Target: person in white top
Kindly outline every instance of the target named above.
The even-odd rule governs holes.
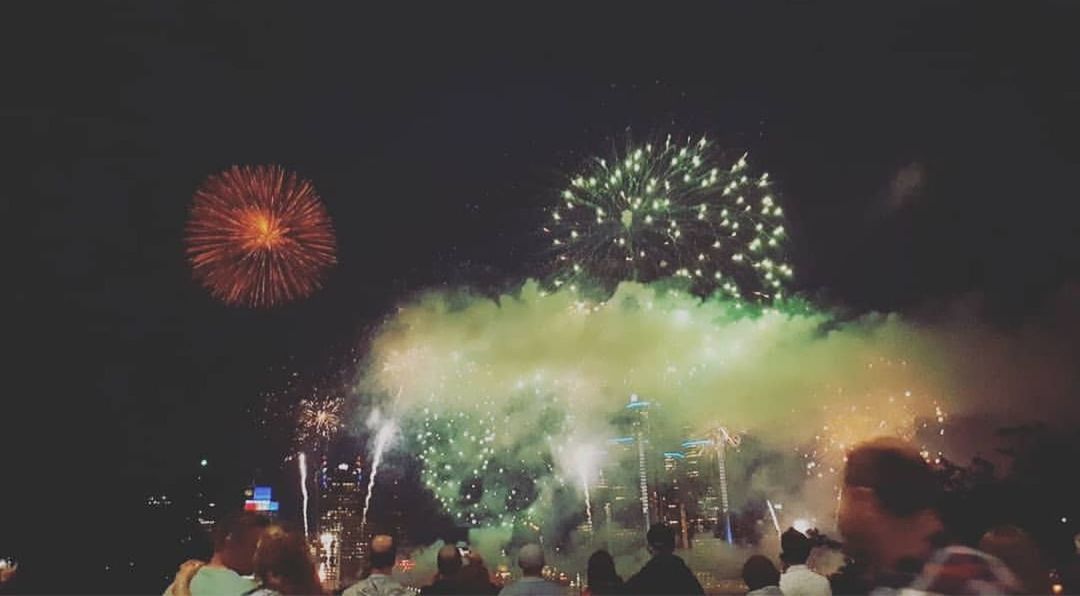
[[[779,588],[785,596],[831,596],[831,587],[827,578],[811,570],[806,564],[812,550],[812,544],[809,538],[794,528],[790,528],[781,535],[781,544],[782,552],[780,558],[786,568],[780,578]]]
[[[193,560],[185,563],[177,574],[176,579],[165,591],[164,596],[200,596],[241,595],[252,591],[259,585],[250,577],[254,570],[254,558],[259,541],[270,522],[269,518],[250,512],[242,511],[229,516],[217,524],[213,531],[214,554],[208,563]]]

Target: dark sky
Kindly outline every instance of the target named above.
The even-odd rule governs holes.
[[[268,456],[248,413],[264,392],[282,388],[294,371],[309,377],[330,373],[399,298],[437,283],[507,283],[535,271],[539,213],[580,160],[635,136],[706,133],[750,157],[780,183],[792,230],[799,287],[807,294],[854,311],[902,310],[971,293],[982,294],[1003,325],[1033,312],[1048,294],[1077,278],[1080,229],[1076,182],[1080,175],[1080,47],[1075,6],[1029,2],[995,10],[980,3],[899,3],[864,13],[849,6],[774,5],[765,10],[626,5],[441,8],[421,5],[391,13],[365,7],[339,12],[295,2],[288,10],[256,4],[74,3],[5,5],[3,109],[9,178],[17,181],[3,201],[8,231],[9,386],[3,405],[4,513],[24,511],[0,545],[41,532],[41,515],[99,532],[87,511],[116,524],[147,488],[176,479],[204,455],[237,474],[267,464]],[[336,223],[341,261],[323,290],[308,300],[267,313],[224,307],[190,280],[181,237],[192,192],[204,178],[233,164],[282,163],[314,181]]]

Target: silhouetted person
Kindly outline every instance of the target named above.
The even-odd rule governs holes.
[[[876,588],[918,591],[945,594],[1017,593],[1021,588],[1014,575],[997,559],[974,549],[957,546],[940,548],[943,528],[937,508],[942,490],[941,482],[915,447],[901,440],[884,438],[859,444],[848,454],[838,516],[839,528],[845,539],[845,552],[865,565],[868,584]]]
[[[781,535],[781,560],[785,566],[779,585],[785,596],[831,596],[831,589],[828,581],[825,577],[810,570],[806,564],[813,549],[813,545],[808,537],[794,528],[790,528]]]
[[[214,552],[208,564],[198,561],[189,561],[182,565],[174,581],[165,591],[166,596],[225,596],[247,594],[259,586],[254,580],[244,577],[254,573],[254,558],[260,538],[270,523],[266,517],[250,512],[242,511],[227,517],[216,525],[212,534]]]
[[[369,555],[370,573],[368,577],[352,585],[344,591],[343,596],[405,596],[412,593],[391,577],[396,560],[397,550],[392,537],[388,535],[377,535],[371,538],[369,549]]]
[[[322,590],[310,548],[304,534],[294,529],[287,529],[280,525],[272,525],[264,532],[259,542],[254,559],[254,575],[260,584],[259,588],[250,594],[254,596],[303,596],[322,594]]]
[[[518,551],[518,564],[522,571],[523,577],[519,580],[508,585],[499,592],[500,596],[560,596],[566,593],[562,585],[542,579],[542,571],[545,564],[545,558],[542,548],[536,544],[526,544]]]
[[[669,526],[657,524],[651,527],[647,534],[648,547],[653,556],[651,560],[643,566],[641,570],[626,582],[626,591],[631,594],[704,594],[704,590],[694,575],[682,559],[674,554],[675,544],[675,533]]]
[[[1020,528],[1013,526],[999,526],[992,529],[984,534],[979,543],[979,549],[998,558],[1010,569],[1020,582],[1025,592],[1033,594],[1049,594],[1051,589],[1050,569],[1044,562],[1039,548],[1029,535]]]
[[[438,572],[432,584],[424,587],[420,591],[421,596],[444,594],[465,594],[463,590],[458,577],[463,565],[461,554],[456,545],[448,544],[441,547],[437,554],[437,564]]]
[[[624,588],[624,583],[621,577],[617,574],[613,557],[605,550],[597,550],[588,558],[587,571],[587,588],[582,593],[586,596],[620,594]]]
[[[459,581],[462,586],[469,594],[486,595],[494,595],[499,593],[499,589],[491,580],[490,573],[480,555],[475,552],[470,552],[464,565],[459,573]]]
[[[748,588],[747,596],[779,596],[785,594],[778,585],[781,579],[780,573],[772,561],[762,555],[751,555],[744,564],[742,570],[742,577]]]

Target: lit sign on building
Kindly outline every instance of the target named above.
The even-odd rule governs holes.
[[[244,508],[246,511],[269,512],[275,512],[279,511],[279,502],[272,500],[272,491],[271,487],[265,486],[255,486],[253,492],[253,499],[245,500]]]

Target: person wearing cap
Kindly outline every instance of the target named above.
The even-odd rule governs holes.
[[[405,596],[412,593],[391,577],[396,560],[396,545],[390,535],[377,535],[372,537],[369,547],[369,560],[371,571],[368,577],[354,584],[344,591],[343,596]]]
[[[626,582],[626,592],[630,594],[705,594],[700,583],[682,559],[674,554],[675,546],[675,533],[668,525],[655,524],[649,530],[646,536],[649,550],[654,556],[638,572]]]
[[[944,546],[944,528],[938,509],[943,489],[941,481],[915,447],[901,439],[879,438],[857,445],[847,454],[838,517],[838,527],[845,540],[845,553],[865,569],[864,582],[877,594],[920,592],[946,594],[1022,594],[1022,588],[1013,573],[997,558],[977,550],[961,546]]]
[[[527,544],[518,551],[518,564],[522,571],[523,577],[518,581],[508,585],[499,592],[499,596],[562,596],[566,593],[562,585],[542,579],[542,571],[545,564],[545,558],[542,548],[536,544]]]
[[[794,528],[790,528],[781,535],[781,546],[782,550],[780,558],[786,569],[781,576],[779,585],[785,596],[831,596],[831,590],[829,582],[825,577],[811,570],[806,564],[812,550],[812,543],[808,537]]]

